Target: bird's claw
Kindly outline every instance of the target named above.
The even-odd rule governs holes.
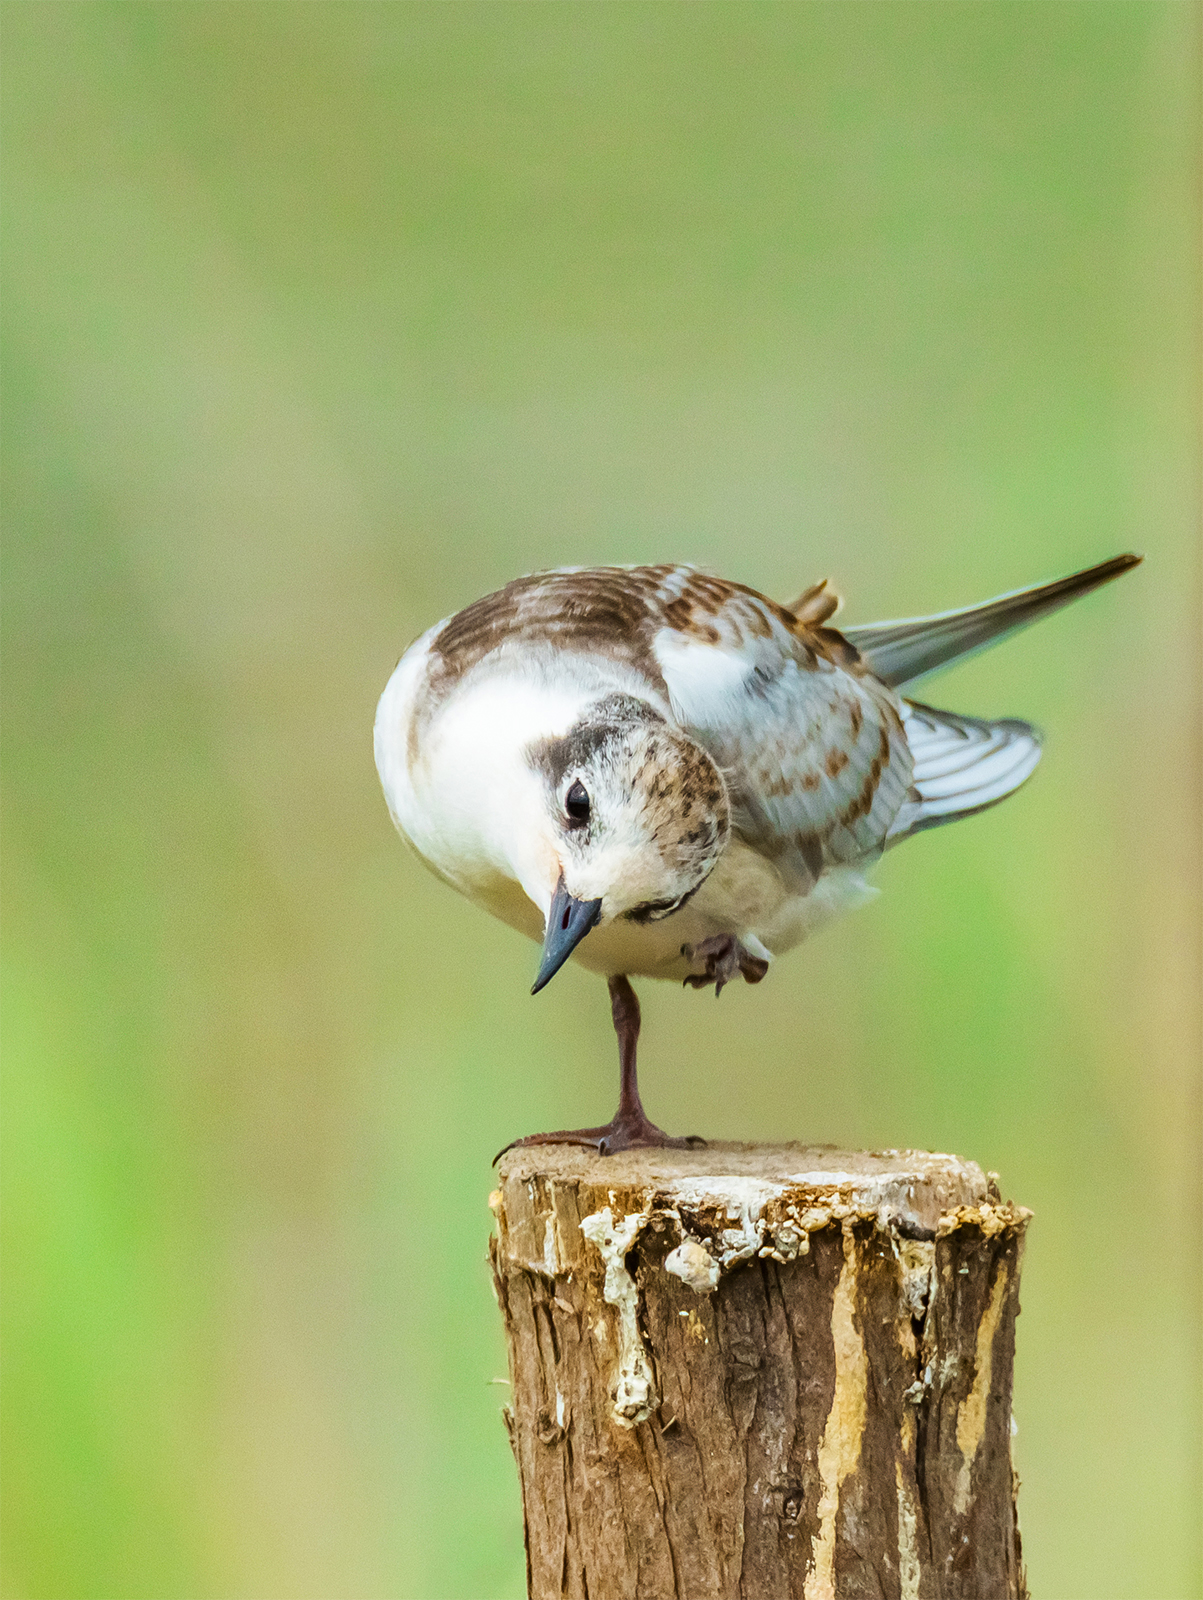
[[[512,1149],[549,1144],[568,1144],[594,1149],[599,1156],[612,1155],[624,1150],[642,1148],[704,1148],[707,1141],[699,1136],[674,1137],[665,1133],[644,1116],[632,1115],[618,1115],[609,1124],[595,1127],[536,1134],[514,1140],[500,1151],[493,1161],[493,1165]]]
[[[712,936],[693,945],[688,944],[681,946],[681,953],[688,960],[705,962],[704,972],[687,974],[683,985],[703,989],[714,983],[716,996],[721,993],[723,987],[740,972],[747,983],[759,983],[768,972],[768,962],[751,954],[733,934]]]

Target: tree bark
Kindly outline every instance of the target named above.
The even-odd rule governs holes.
[[[501,1160],[491,1255],[509,1349],[512,1400],[505,1416],[521,1479],[531,1600],[829,1600],[835,1596],[898,1600],[1019,1600],[1025,1593],[1010,1455],[1012,1367],[1023,1234],[1030,1212],[1000,1200],[997,1184],[970,1161],[909,1151],[851,1152],[793,1146],[711,1145],[699,1150],[634,1151],[604,1159],[566,1145],[513,1151]]]

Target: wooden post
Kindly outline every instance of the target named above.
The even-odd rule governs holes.
[[[531,1600],[822,1600],[863,1595],[911,1600],[1019,1600],[1025,1593],[1010,1455],[1012,1368],[1025,1209],[1001,1201],[995,1181],[972,1162],[918,1152],[713,1144],[702,1150],[633,1151],[605,1159],[563,1145],[516,1150],[501,1160],[491,1253],[509,1349],[512,1400],[505,1415],[521,1479]]]

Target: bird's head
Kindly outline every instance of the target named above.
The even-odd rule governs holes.
[[[730,825],[725,779],[711,757],[695,742],[673,728],[646,703],[625,695],[609,695],[593,706],[564,736],[534,743],[528,753],[539,778],[546,814],[543,824],[549,882],[543,959],[532,993],[547,983],[592,927],[624,917],[636,923],[662,919],[680,907],[705,882],[727,842]]]

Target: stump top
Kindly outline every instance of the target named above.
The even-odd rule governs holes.
[[[531,1222],[556,1206],[555,1191],[573,1193],[572,1209],[582,1216],[609,1206],[615,1216],[659,1208],[737,1207],[747,1220],[781,1208],[838,1207],[840,1212],[876,1213],[883,1224],[930,1238],[943,1218],[961,1208],[978,1208],[998,1201],[998,1189],[977,1163],[946,1154],[907,1150],[846,1151],[827,1145],[716,1143],[695,1149],[634,1150],[603,1158],[584,1148],[562,1145],[519,1148],[501,1157],[498,1172],[500,1194],[509,1225],[520,1233],[528,1211]]]

